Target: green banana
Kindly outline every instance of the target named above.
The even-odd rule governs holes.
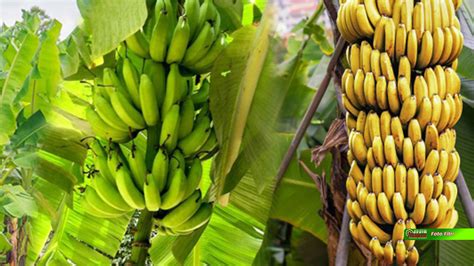
[[[208,203],[203,203],[197,211],[192,217],[182,224],[173,228],[173,230],[179,233],[188,232],[195,230],[199,228],[208,222],[211,216],[212,212],[212,205]]]
[[[209,94],[210,84],[208,80],[206,79],[205,79],[201,82],[201,86],[199,90],[195,93],[191,95],[191,97],[195,106],[199,106],[206,103],[207,102],[209,98]]]
[[[118,190],[123,198],[127,203],[127,204],[136,209],[140,209],[140,210],[145,208],[145,203],[143,194],[140,191],[135,185],[133,181],[130,172],[124,165],[117,170],[116,175],[116,183]]]
[[[182,96],[186,91],[186,79],[181,75],[178,64],[171,64],[166,83],[166,91],[164,100],[161,111],[161,114],[166,114],[171,107],[172,106],[177,103],[181,100]]]
[[[125,212],[121,210],[116,209],[102,200],[95,190],[91,187],[87,187],[86,192],[85,191],[84,196],[86,200],[89,204],[102,212],[112,216],[114,216],[118,217],[124,214]]]
[[[215,6],[214,5],[213,0],[204,0],[204,1],[200,7],[199,14],[199,18],[198,29],[202,29],[204,26],[206,22],[210,21],[214,24],[217,14],[217,10]]]
[[[171,108],[168,112],[165,113],[162,125],[162,128],[160,136],[160,146],[166,147],[168,151],[173,151],[177,145],[179,125],[180,121],[180,109],[179,105],[175,104]]]
[[[149,49],[149,45],[148,42],[145,37],[141,31],[137,31],[136,33],[128,37],[125,42],[128,48],[141,57],[145,58],[149,58],[149,54],[148,53]]]
[[[98,94],[94,94],[94,104],[96,111],[99,115],[106,123],[109,126],[117,130],[124,131],[128,132],[128,126],[119,118],[111,105],[109,101],[108,101],[103,97]]]
[[[117,170],[124,165],[120,155],[121,151],[118,149],[112,149],[109,154],[107,158],[107,165],[110,172],[113,176],[115,176],[114,180],[115,182],[116,174]]]
[[[146,208],[150,211],[158,211],[160,207],[161,203],[160,191],[159,190],[158,183],[155,177],[151,174],[147,174],[143,189],[144,193],[145,202]]]
[[[115,73],[115,71],[109,68],[105,68],[103,72],[103,76],[104,90],[110,95],[114,91],[119,91],[124,94],[127,98],[131,97],[127,89],[125,89],[122,83]]]
[[[198,114],[196,116],[195,120],[195,124],[198,123],[204,119],[210,117],[209,103],[210,102],[206,101],[199,110]]]
[[[146,127],[145,122],[141,114],[128,100],[126,96],[119,91],[115,91],[110,94],[112,106],[113,108],[121,119],[132,128],[137,129],[142,129]]]
[[[193,101],[189,96],[186,100],[184,100],[181,106],[180,111],[181,112],[180,117],[180,122],[179,129],[178,138],[181,139],[188,135],[192,131],[193,127],[195,111]]]
[[[157,97],[155,94],[155,89],[151,80],[146,74],[142,74],[140,79],[139,96],[142,108],[142,113],[144,120],[148,126],[153,126],[157,124],[159,120],[159,110],[158,106]]]
[[[224,33],[221,33],[214,42],[208,52],[193,65],[192,68],[200,73],[202,73],[209,72],[217,58],[227,45],[226,41],[226,37]]]
[[[183,58],[187,48],[190,36],[190,28],[186,16],[182,15],[179,19],[174,31],[172,39],[168,49],[166,60],[168,64],[176,63],[180,63]]]
[[[113,215],[105,212],[90,204],[85,196],[83,196],[83,197],[80,204],[81,204],[82,209],[88,214],[96,217],[109,219],[112,218],[116,218],[121,216],[124,214],[118,215]]]
[[[190,196],[176,207],[169,212],[166,216],[162,218],[161,223],[164,227],[172,228],[180,225],[184,223],[196,213],[199,208],[201,204],[201,191],[197,190]]]
[[[157,153],[154,159],[152,169],[152,174],[156,181],[159,192],[163,191],[167,183],[168,170],[169,160],[165,149],[160,148]]]
[[[199,18],[200,14],[199,13],[200,5],[199,0],[187,0],[184,2],[184,6],[185,14],[188,19],[190,30],[190,37],[194,36],[195,33],[199,24]]]
[[[173,153],[170,157],[170,159],[168,169],[168,181],[166,185],[166,188],[169,188],[172,178],[174,175],[177,169],[184,168],[186,164],[184,156],[181,151],[177,149]]]
[[[105,139],[120,143],[130,141],[130,136],[129,132],[125,131],[119,131],[108,126],[104,120],[89,106],[86,110],[86,117],[93,131],[99,136]]]
[[[198,153],[200,156],[198,157],[202,160],[205,160],[211,157],[216,152],[218,145],[217,137],[215,131],[216,130],[211,130],[211,133],[205,144],[201,147]]]
[[[160,10],[157,16],[157,22],[153,30],[150,40],[150,55],[153,60],[159,62],[164,62],[166,58],[168,41],[168,33],[171,23],[171,14],[164,8]]]
[[[95,169],[97,169],[101,175],[111,182],[115,183],[115,178],[110,171],[107,164],[107,156],[96,156],[93,160]]]
[[[90,149],[95,157],[106,157],[107,155],[107,153],[102,145],[102,144],[99,139],[95,138],[91,141],[92,142],[87,143],[88,148]]]
[[[197,63],[198,60],[204,56],[205,56],[214,41],[215,33],[214,29],[210,23],[206,21],[203,27],[194,41],[188,48],[184,57],[181,63],[186,66],[192,66]]]
[[[139,80],[138,73],[137,71],[128,58],[124,58],[123,61],[122,72],[124,81],[127,89],[135,106],[141,110],[141,106],[139,92]]]
[[[104,178],[104,177],[100,175],[94,178],[93,187],[97,193],[100,198],[106,203],[114,208],[124,212],[132,211],[132,207],[127,204],[123,199],[116,187],[115,183],[112,183]]]
[[[187,136],[179,141],[178,148],[182,151],[185,157],[188,157],[198,152],[201,147],[205,144],[211,132],[211,121],[208,116],[199,121],[196,125],[192,132]]]
[[[183,166],[182,168],[177,169],[171,179],[169,189],[163,194],[162,199],[161,209],[168,210],[178,205],[182,201],[187,185],[186,181],[186,177],[184,173]]]
[[[158,106],[162,105],[165,97],[166,89],[166,72],[165,68],[162,63],[157,63],[152,60],[146,60],[144,66],[144,73],[148,75],[148,76],[151,80],[155,89],[155,93],[157,100]]]
[[[192,162],[191,166],[188,173],[187,174],[187,188],[184,197],[185,198],[189,197],[195,190],[199,187],[202,176],[202,170],[203,172],[201,160],[197,158],[194,158]]]
[[[128,156],[128,161],[127,159],[130,169],[135,185],[137,188],[142,189],[147,174],[147,170],[144,155],[138,150],[137,150],[135,145],[132,145],[132,148]]]

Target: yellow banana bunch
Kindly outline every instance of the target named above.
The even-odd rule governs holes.
[[[460,93],[461,81],[456,72],[458,60],[464,41],[455,12],[460,7],[460,1],[444,0],[345,0],[338,11],[337,25],[342,35],[349,43],[346,52],[347,66],[341,81],[343,103],[347,111],[346,122],[349,136],[348,157],[350,166],[346,187],[350,197],[346,207],[351,217],[350,230],[355,241],[368,248],[378,260],[388,265],[417,265],[420,256],[412,240],[403,240],[403,230],[427,227],[454,227],[459,216],[453,205],[457,197],[457,188],[454,182],[459,172],[460,157],[455,148],[456,132],[453,128],[460,118],[463,106]]]

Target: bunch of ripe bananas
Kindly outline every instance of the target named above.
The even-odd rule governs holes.
[[[150,58],[157,62],[161,62],[169,64],[178,63],[196,73],[204,73],[209,71],[217,57],[226,45],[225,34],[220,32],[221,18],[219,13],[212,0],[204,0],[201,6],[200,0],[185,0],[181,16],[178,17],[178,1],[170,0],[158,0],[152,13],[142,30],[137,32],[126,40],[126,46],[137,55],[143,58]]]
[[[454,207],[457,195],[457,188],[454,182],[459,172],[460,157],[455,148],[456,133],[453,127],[461,117],[463,105],[460,93],[461,81],[456,72],[457,60],[463,46],[463,39],[455,12],[462,2],[451,0],[423,0],[415,3],[411,0],[348,0],[342,3],[338,12],[337,25],[344,39],[350,43],[345,53],[348,65],[342,77],[342,99],[347,112],[346,121],[349,137],[348,161],[351,165],[346,183],[349,196],[346,207],[351,218],[349,228],[354,240],[371,251],[377,260],[392,264],[396,261],[397,265],[414,265],[418,263],[419,255],[413,240],[404,240],[404,230],[417,228],[452,228],[457,224],[458,214]]]
[[[201,6],[200,0],[186,0],[183,7],[177,7],[177,1],[157,0],[155,8],[142,29],[127,39],[116,51],[117,63],[116,68],[105,68],[102,77],[95,81],[93,96],[93,105],[86,110],[86,116],[97,138],[90,144],[94,159],[93,179],[84,192],[83,204],[92,215],[107,218],[117,217],[136,209],[153,211],[159,234],[188,234],[208,221],[212,212],[211,204],[204,202],[199,188],[202,174],[202,161],[212,157],[218,148],[208,101],[210,84],[207,78],[197,74],[209,71],[213,63],[226,44],[224,34],[219,33],[220,16],[212,0],[205,0]],[[133,140],[142,130],[146,130],[148,146],[145,151],[138,149]],[[154,158],[152,166],[146,164],[146,158]]]
[[[153,162],[152,170],[148,172],[145,162],[145,154],[133,144],[129,146],[112,143],[105,145],[100,141],[96,139],[90,145],[93,154],[94,168],[94,177],[84,193],[83,205],[92,215],[105,218],[119,217],[136,209],[146,209],[156,213],[157,222],[160,229],[167,233],[180,234],[190,233],[204,224],[208,221],[212,212],[211,204],[202,202],[199,186],[202,176],[202,167],[200,158],[186,157],[177,149],[170,156],[165,148],[159,148]]]

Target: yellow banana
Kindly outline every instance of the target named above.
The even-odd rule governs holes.
[[[364,132],[364,130],[366,122],[366,113],[364,111],[360,111],[357,117],[356,126],[355,125],[355,130],[359,132]]]
[[[374,76],[372,72],[367,72],[365,76],[364,83],[363,88],[364,86],[364,94],[366,102],[369,106],[376,107],[377,107],[377,103],[375,85],[375,80]]]
[[[396,24],[398,25],[396,30],[395,45],[395,57],[398,62],[403,57],[406,52],[407,38],[407,33],[406,26],[403,24]]]
[[[411,140],[411,138],[405,138],[403,142],[403,149],[402,153],[403,161],[404,165],[408,168],[410,168],[414,166],[414,154],[413,143]]]
[[[438,93],[441,100],[442,100],[445,98],[446,94],[446,79],[444,70],[442,66],[438,65],[436,65],[434,69],[436,75],[438,88]]]
[[[392,15],[392,19],[394,20],[395,25],[403,25],[405,24],[401,23],[401,11],[402,5],[406,5],[406,1],[404,0],[398,0],[400,1],[395,1],[393,5]]]
[[[355,199],[352,203],[352,211],[353,213],[357,218],[358,221],[363,214],[363,212],[360,206],[358,201],[356,200]]]
[[[398,159],[394,137],[392,135],[388,135],[385,140],[384,143],[384,153],[386,162],[394,167],[398,164]]]
[[[350,51],[349,56],[350,54],[350,59],[349,61],[352,73],[357,73],[361,66],[360,57],[360,48],[359,44],[352,44],[350,47]]]
[[[381,138],[378,136],[374,138],[372,145],[373,156],[378,166],[383,167],[385,164],[384,145]]]
[[[413,95],[405,100],[403,103],[401,108],[399,117],[402,124],[405,125],[413,118],[415,117],[417,109],[417,96]]]
[[[426,127],[425,134],[425,140],[427,151],[428,152],[430,152],[432,150],[439,150],[440,148],[439,142],[440,143],[438,135],[438,131],[435,125],[431,123],[428,123],[428,126]]]
[[[419,193],[419,178],[418,171],[414,168],[409,168],[407,174],[407,200],[406,204],[409,209],[412,209],[414,205],[416,195]]]
[[[351,199],[347,199],[346,204],[346,209],[350,217],[352,218],[351,221],[356,220],[358,220],[357,217],[352,208],[353,205],[352,204],[353,201]]]
[[[361,221],[362,225],[367,233],[372,237],[377,237],[383,244],[391,239],[390,235],[385,232],[375,223],[366,215],[361,216]]]
[[[422,176],[420,187],[420,193],[422,193],[427,201],[432,198],[434,187],[434,180],[432,175],[430,174],[426,174]]]
[[[454,228],[457,223],[459,216],[458,217],[458,212],[453,208],[451,209],[449,209],[446,215],[445,220],[440,226],[440,228]]]
[[[367,151],[367,165],[369,169],[374,169],[377,165],[373,152],[373,148],[371,147],[369,147]]]
[[[461,93],[460,95],[459,93],[454,95],[455,109],[454,115],[454,119],[451,120],[449,125],[448,126],[452,128],[460,119],[462,114],[463,107],[463,103]]]
[[[386,110],[390,107],[388,106],[387,91],[387,85],[386,80],[384,76],[379,76],[376,81],[375,93],[376,95],[376,103],[378,107],[382,110]]]
[[[391,5],[389,0],[377,0],[377,4],[378,10],[379,10],[381,15],[391,17],[392,15],[392,5]]]
[[[396,150],[398,154],[402,155],[403,151],[403,143],[405,136],[404,138],[404,133],[401,121],[400,121],[399,117],[393,117],[391,120],[391,133],[394,139],[395,143]]]
[[[354,161],[353,161],[350,168],[348,175],[354,178],[355,182],[358,182],[363,181],[363,174],[357,163]]]
[[[358,132],[353,132],[354,135],[351,144],[351,149],[355,158],[359,163],[364,164],[366,163],[367,159],[367,148],[366,148],[363,136]]]
[[[420,53],[419,51],[416,67],[419,69],[423,69],[428,66],[431,60],[431,58],[433,54],[433,37],[430,31],[424,31],[423,35],[420,48]]]
[[[406,247],[403,241],[404,240],[398,240],[396,244],[395,250],[396,258],[397,265],[403,265],[405,261],[406,257]]]
[[[367,117],[369,125],[369,130],[370,136],[372,140],[376,137],[380,137],[381,134],[379,117],[378,116],[375,112],[371,111],[370,111]]]
[[[416,76],[414,83],[414,96],[416,96],[416,104],[417,108],[419,108],[424,97],[428,97],[428,86],[423,76],[419,75],[420,76]]]
[[[423,170],[422,175],[429,174],[434,175],[434,174],[438,168],[440,158],[438,150],[434,149],[429,152],[429,153],[426,160],[425,166]]]
[[[401,240],[403,241],[404,236],[406,227],[405,222],[406,218],[404,219],[398,219],[394,226],[392,234],[392,242],[397,243],[397,241]]]
[[[415,246],[414,246],[410,248],[409,247],[406,259],[407,266],[413,266],[418,264],[419,258],[419,254]]]
[[[380,51],[378,50],[373,49],[371,53],[371,54],[370,58],[371,70],[377,78],[377,81],[380,76],[381,78],[381,74],[380,57]]]
[[[346,120],[345,118],[346,125],[348,132],[348,134],[351,130],[356,128],[356,125],[357,123],[353,115],[352,115],[348,112],[346,112]]]
[[[443,28],[444,41],[444,45],[442,54],[438,62],[438,64],[443,65],[447,63],[451,55],[451,53],[454,47],[454,38],[450,29],[451,28]]]
[[[448,165],[447,170],[445,174],[444,179],[445,181],[449,181],[454,182],[457,177],[459,170],[460,163],[457,151],[454,150],[450,152],[448,156]]]
[[[385,51],[392,60],[395,58],[395,54],[396,26],[392,18],[387,19],[384,29],[385,31],[384,49]]]
[[[407,58],[409,59],[411,66],[412,69],[415,68],[417,62],[418,50],[418,44],[416,31],[413,29],[408,32],[407,43],[406,49],[407,53]]]
[[[383,220],[388,224],[394,224],[395,222],[394,216],[389,200],[386,195],[385,192],[382,192],[377,195],[377,204],[379,212]]]
[[[371,239],[369,235],[367,233],[363,227],[363,226],[360,221],[357,225],[358,238],[358,242],[360,243],[367,248],[369,248],[370,239]]]
[[[413,12],[413,29],[415,29],[417,36],[418,43],[420,43],[423,34],[425,30],[424,19],[424,6],[422,2],[417,2],[414,7]]]
[[[368,191],[366,187],[364,185],[360,190],[358,194],[357,195],[357,201],[359,202],[360,206],[364,212],[365,213],[367,213],[366,202],[367,197],[368,193]]]
[[[372,37],[374,33],[374,29],[371,24],[369,20],[369,18],[364,5],[362,4],[358,4],[356,9],[357,23],[356,23],[360,28],[362,35],[366,37]]]
[[[451,113],[450,111],[450,116],[449,121],[447,125],[447,127],[451,127],[450,126],[453,122],[456,117],[456,104],[455,102],[452,94],[448,93],[446,97],[446,100],[450,107]]]
[[[414,154],[416,169],[417,167],[418,171],[422,171],[424,168],[426,161],[426,147],[425,143],[421,140],[417,142],[414,147]]]
[[[357,99],[361,106],[365,106],[367,105],[364,94],[364,82],[365,76],[362,69],[358,69],[354,78],[354,89],[355,95]]]
[[[361,107],[360,103],[357,100],[354,87],[354,76],[352,73],[348,73],[346,78],[345,81],[344,87],[344,92],[352,105],[357,109],[360,109]]]
[[[438,86],[435,72],[434,71],[432,68],[426,68],[423,76],[427,84],[428,92],[428,96],[430,99],[433,95],[437,95],[438,93]]]
[[[436,199],[437,198],[439,197],[442,192],[444,183],[443,184],[443,179],[441,175],[439,173],[435,173],[433,177],[434,181],[433,195],[432,197]]]
[[[436,94],[431,97],[432,114],[431,115],[431,123],[436,127],[440,119],[441,115],[442,106],[442,102],[440,96]]]
[[[410,213],[410,217],[416,225],[417,224],[421,224],[425,215],[426,207],[426,201],[425,196],[421,193],[420,193],[416,195],[416,196],[412,213]]]
[[[434,199],[430,199],[427,205],[426,209],[426,213],[422,223],[425,224],[429,224],[433,223],[436,219],[439,213],[439,205],[437,200],[433,198]]]
[[[447,27],[451,30],[453,38],[453,45],[452,50],[448,59],[447,58],[447,63],[451,63],[452,61],[458,57],[462,49],[464,40],[463,41],[463,36],[461,32],[456,27],[452,26],[451,27]]]
[[[401,102],[403,102],[410,97],[412,93],[411,92],[410,81],[404,76],[400,76],[398,79],[398,95],[400,99]],[[409,71],[411,71],[410,68]]]
[[[393,194],[392,204],[394,211],[395,216],[397,219],[401,219],[406,220],[408,216],[407,212],[404,206],[404,201],[400,192],[397,192]]]
[[[351,200],[356,200],[357,195],[356,192],[356,184],[354,179],[350,176],[346,179],[346,188],[347,192],[349,195]]]
[[[369,219],[373,220],[375,223],[380,224],[384,224],[384,221],[380,215],[378,210],[377,203],[377,198],[375,194],[376,193],[371,192],[369,193],[368,194],[366,200],[366,206],[367,214],[368,214],[370,218]]]
[[[376,259],[382,261],[384,258],[384,249],[380,243],[378,237],[374,237],[370,240],[369,245],[371,251],[374,255]]]
[[[394,253],[394,249],[392,245],[392,241],[388,241],[385,245],[384,250],[384,261],[389,265],[393,264]]]
[[[398,97],[397,86],[395,81],[389,81],[387,85],[387,96],[389,107],[390,110],[392,114],[397,115],[401,112],[400,111],[401,106],[400,101]]]
[[[364,181],[363,179],[364,184],[366,187],[369,193],[373,191],[372,188],[372,178],[371,169],[369,165],[366,165],[364,171]]]
[[[441,113],[439,121],[437,125],[437,128],[438,132],[442,132],[446,127],[449,123],[451,119],[451,115],[453,110],[451,110],[451,107],[447,100],[443,100],[442,103]]]
[[[447,212],[449,208],[448,200],[446,196],[442,194],[438,197],[438,199],[439,211],[435,221],[431,224],[428,226],[431,228],[437,228],[444,222],[446,215]]]
[[[407,171],[406,167],[403,163],[399,163],[395,169],[395,192],[396,192],[400,193],[402,200],[403,205],[406,199],[407,190],[406,186],[407,180]]]
[[[432,65],[434,65],[438,63],[442,55],[444,47],[445,40],[444,35],[442,28],[435,28],[433,34],[433,54],[430,63]]]
[[[387,135],[388,135],[392,134],[391,129],[391,121],[392,119],[390,114],[388,111],[384,111],[380,116],[380,134],[382,139],[385,139]]]
[[[352,236],[355,241],[359,242],[359,240],[357,226],[354,220],[351,219],[349,225],[349,230]]]
[[[389,54],[386,52],[382,53],[381,53],[380,57],[381,69],[382,73],[386,78],[389,81],[393,81],[395,80],[395,76],[391,61]]]
[[[342,102],[346,110],[352,114],[352,115],[357,116],[357,115],[359,112],[359,110],[351,103],[346,94],[342,94]]]
[[[377,195],[383,191],[383,184],[382,186],[383,173],[382,168],[378,167],[375,167],[372,171],[372,177],[371,181],[372,187],[372,191]]]
[[[415,143],[422,139],[422,133],[420,125],[418,121],[419,120],[414,119],[410,121],[408,127],[408,137],[411,139],[412,143]]]
[[[447,204],[448,208],[454,208],[454,206],[457,196],[458,190],[456,184],[448,181],[444,183],[443,192],[447,199]]]
[[[371,72],[371,64],[370,60],[371,58],[372,48],[370,44],[367,41],[363,40],[360,46],[360,58],[359,60],[361,67],[366,74],[370,72]]]
[[[373,48],[378,51],[383,51],[384,47],[385,33],[385,25],[388,18],[384,16],[383,15],[376,25],[375,28],[373,39]]]
[[[387,197],[390,202],[392,201],[392,197],[394,193],[395,189],[395,171],[392,165],[385,165],[383,169],[383,190],[385,193]]]
[[[409,84],[410,84],[411,80],[411,74],[412,70],[410,62],[407,56],[406,57],[405,55],[400,58],[398,72],[398,78],[399,80],[402,76],[405,77]]]
[[[420,124],[421,128],[425,128],[428,123],[430,122],[432,113],[432,107],[431,102],[429,98],[425,96],[422,100],[418,110],[417,119]]]
[[[365,0],[363,1],[369,18],[372,25],[377,25],[377,24],[381,18],[381,15],[377,7],[376,1],[374,0]]]
[[[458,75],[455,70],[449,67],[448,67],[445,69],[446,87],[446,93],[449,94],[454,95],[459,93],[460,91],[461,83],[460,79]]]
[[[411,218],[408,218],[405,222],[407,230],[408,229],[416,229],[416,225]],[[405,240],[404,242],[406,247],[409,248],[415,245],[415,240]]]

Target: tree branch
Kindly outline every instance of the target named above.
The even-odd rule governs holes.
[[[460,169],[457,178],[455,182],[458,187],[458,193],[460,197],[463,207],[471,228],[474,228],[474,204],[472,198],[461,170]]]

